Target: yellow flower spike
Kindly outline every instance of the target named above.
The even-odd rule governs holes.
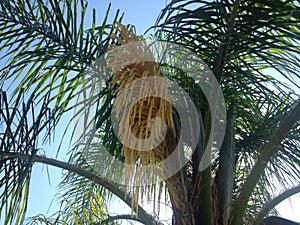
[[[162,131],[157,125],[155,130],[149,130],[153,119],[157,117],[163,119],[166,125],[169,135],[176,139],[176,134],[172,114],[172,104],[165,99],[156,96],[169,96],[165,82],[157,82],[153,88],[148,86],[139,79],[150,77],[161,77],[160,71],[158,63],[154,61],[154,57],[148,47],[146,43],[142,41],[134,34],[133,30],[126,29],[122,24],[118,23],[116,27],[119,35],[113,34],[112,38],[119,42],[121,48],[116,48],[116,46],[110,46],[110,50],[108,58],[108,65],[113,69],[114,75],[110,83],[115,90],[114,94],[118,95],[114,107],[114,113],[119,123],[119,136],[128,140],[129,134],[124,132],[128,126],[136,138],[143,140],[147,143],[149,137],[153,136],[155,140],[160,140]],[[125,167],[124,177],[125,181],[132,181],[132,184],[142,183],[146,188],[151,188],[147,179],[151,180],[147,174],[137,174],[138,169],[132,169],[134,165],[139,166],[144,166],[156,164],[167,157],[171,154],[174,146],[165,140],[156,147],[148,151],[139,151],[131,149],[124,145],[122,150],[125,160],[125,164],[133,166]],[[139,96],[148,96],[137,101],[129,111],[129,115],[125,115],[123,111],[132,101],[134,96],[139,99]],[[133,188],[133,197],[132,208],[137,207],[139,196],[139,192]],[[137,149],[141,149],[141,142],[135,143],[137,141],[132,139],[130,144]],[[126,94],[119,94],[126,89]],[[140,189],[142,193],[147,191]],[[138,44],[129,45],[134,42]],[[121,47],[127,45],[123,48]]]

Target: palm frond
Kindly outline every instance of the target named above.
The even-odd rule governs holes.
[[[110,35],[113,31],[113,26],[108,23],[109,7],[102,23],[99,27],[96,22],[96,14],[94,10],[90,29],[86,29],[85,17],[87,10],[87,2],[83,0],[63,1],[51,0],[47,1],[39,0],[30,1],[26,0],[0,1],[0,23],[1,61],[6,62],[1,69],[0,83],[1,87],[1,153],[7,153],[28,154],[34,157],[43,143],[38,142],[49,140],[64,113],[72,109],[72,102],[78,92],[78,88],[82,81],[81,77],[85,70],[92,62],[106,51],[108,47]],[[23,221],[26,210],[32,164],[32,160],[10,159],[1,154],[1,203],[0,214],[5,216],[4,224],[19,224]],[[120,18],[118,12],[113,19],[112,24]]]
[[[17,0],[15,1],[5,1],[0,2],[1,11],[0,15],[1,31],[1,37],[0,41],[4,43],[2,46],[1,51],[5,52],[4,59],[8,59],[6,65],[3,69],[5,72],[1,79],[2,86],[15,85],[14,94],[15,97],[22,88],[27,92],[35,92],[40,97],[45,95],[51,93],[49,101],[53,102],[54,106],[52,111],[56,113],[56,120],[60,119],[59,114],[67,110],[68,106],[75,95],[75,91],[80,83],[80,77],[88,66],[98,57],[106,52],[108,45],[109,36],[112,31],[112,27],[107,24],[108,12],[101,26],[96,26],[96,21],[92,20],[91,29],[85,30],[84,20],[88,4],[84,1],[58,1],[53,0],[49,1],[34,1],[34,4],[28,1]],[[119,17],[117,13],[113,21],[116,21]],[[77,13],[78,9],[81,9],[81,14]],[[95,11],[93,17],[96,17]]]
[[[233,103],[235,103],[234,119],[235,123],[235,155],[236,170],[233,190],[235,196],[240,192],[239,188],[246,178],[250,170],[261,153],[262,146],[270,140],[272,134],[298,97],[290,87],[277,80],[274,71],[289,80],[295,87],[299,88],[299,50],[300,35],[299,22],[299,6],[292,1],[270,1],[266,2],[248,1],[209,1],[173,0],[161,12],[156,24],[153,28],[157,29],[157,37],[182,45],[203,59],[219,79],[228,110]],[[249,222],[258,209],[262,208],[264,203],[272,197],[273,188],[279,184],[285,189],[290,185],[294,185],[300,179],[296,171],[299,167],[299,122],[292,129],[287,137],[282,141],[277,154],[269,163],[265,171],[254,190],[251,198],[248,202],[247,217],[243,223]],[[200,96],[194,100],[201,106],[203,116],[208,105],[203,104],[204,100]],[[188,91],[193,85],[194,80],[190,82],[180,82]],[[177,73],[176,81],[180,81],[182,74]],[[214,163],[218,165],[218,157]],[[199,92],[194,89],[193,94]],[[205,127],[207,121],[203,119]],[[231,204],[224,207],[231,207]]]
[[[23,221],[27,207],[28,194],[33,161],[32,160],[39,150],[39,142],[48,137],[52,132],[53,124],[54,122],[47,104],[47,96],[38,108],[32,101],[26,101],[24,94],[20,93],[19,95],[13,103],[9,102],[6,92],[0,92],[0,103],[1,107],[0,112],[0,123],[1,127],[0,140],[0,170],[1,178],[0,197],[1,201],[0,210],[0,216],[4,216],[4,224],[17,224]],[[11,160],[1,153],[13,153],[28,154],[31,156],[26,160]],[[35,98],[32,94],[31,98]]]
[[[229,39],[226,35],[230,31],[227,30],[235,1],[225,1],[219,2],[182,0],[184,1],[172,1],[161,13],[154,28],[158,28],[158,34],[162,34],[167,35],[177,43],[183,44],[198,55],[216,72],[218,62],[223,46],[229,44],[226,56],[226,64],[222,73],[223,79],[229,78],[235,72],[235,68],[241,68],[242,64],[246,69],[252,71],[258,70],[262,67],[269,67],[273,68],[282,74],[299,88],[296,79],[299,78],[299,68],[297,63],[299,60],[299,29],[297,25],[299,21],[299,7],[291,1],[285,1],[262,3],[258,3],[254,1],[240,1],[235,18],[233,30]]]

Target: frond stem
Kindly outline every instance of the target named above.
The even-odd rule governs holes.
[[[102,186],[109,190],[123,201],[131,208],[132,198],[121,189],[110,181],[105,179],[90,172],[76,165],[49,158],[35,155],[32,160],[33,164],[35,162],[50,165],[76,173]],[[8,152],[4,152],[0,151],[1,160],[11,160],[15,159],[28,160],[32,157],[30,154],[21,154]],[[138,206],[136,212],[138,218],[146,225],[153,225],[153,219],[146,212],[141,206]]]
[[[271,137],[269,142],[264,146],[261,154],[244,183],[240,193],[234,205],[231,215],[229,223],[231,225],[238,225],[242,224],[242,220],[247,206],[248,201],[261,175],[266,167],[268,163],[275,154],[279,151],[278,146],[281,142],[288,134],[293,127],[295,123],[297,123],[300,119],[300,99],[295,102],[296,106],[291,109],[279,126],[274,132]]]

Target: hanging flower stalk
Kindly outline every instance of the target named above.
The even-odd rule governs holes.
[[[112,35],[120,44],[127,46],[123,49],[113,49],[117,46],[111,46],[108,63],[109,67],[113,68],[114,74],[110,83],[115,89],[116,101],[114,105],[114,114],[116,119],[119,123],[118,134],[121,138],[123,145],[123,154],[125,158],[125,163],[129,165],[134,164],[147,165],[157,163],[164,159],[169,155],[171,150],[166,148],[167,144],[163,139],[161,143],[157,143],[161,140],[162,135],[165,135],[167,128],[169,135],[171,134],[175,137],[175,128],[172,115],[172,107],[169,101],[171,100],[167,90],[165,81],[163,79],[146,81],[145,78],[154,77],[161,77],[158,63],[155,62],[152,53],[148,48],[146,42],[140,41],[132,30],[127,30],[123,25],[118,24],[117,28],[121,36]],[[153,118],[158,118],[162,119],[166,127],[162,126],[153,126]],[[129,111],[129,116],[123,110],[127,107],[132,106]],[[155,143],[146,142],[150,137]],[[141,149],[151,147],[151,145],[157,146],[152,149]],[[134,149],[128,147],[127,145],[134,146]],[[133,133],[136,139],[131,139]],[[157,128],[151,131],[151,127]],[[127,132],[129,127],[131,132]],[[131,142],[127,144],[123,142]],[[153,83],[153,86],[148,85]]]
[[[109,52],[108,62],[108,66],[113,69],[114,76],[112,78],[110,83],[115,90],[116,99],[113,112],[116,121],[118,121],[118,133],[123,145],[123,153],[125,160],[125,180],[133,182],[134,186],[139,182],[144,186],[149,187],[149,176],[142,180],[143,174],[138,174],[137,169],[140,166],[155,165],[170,156],[177,144],[176,129],[173,121],[171,99],[168,93],[166,82],[161,76],[159,65],[155,60],[145,41],[141,41],[134,33],[133,30],[128,30],[122,24],[117,24],[117,30],[119,35],[113,34],[112,36],[121,46],[112,45]],[[172,205],[181,211],[187,212],[187,200],[185,186],[180,171],[165,181],[171,198]],[[136,206],[139,196],[139,191],[133,190],[134,198],[133,206]],[[153,124],[153,119],[161,118],[161,124]],[[160,168],[165,173],[169,168]],[[162,78],[153,81],[149,78]],[[139,189],[142,193],[147,190]],[[191,224],[189,221],[184,224]]]

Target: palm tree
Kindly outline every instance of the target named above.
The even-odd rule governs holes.
[[[231,224],[259,224],[267,214],[276,214],[274,207],[283,200],[300,191],[299,180],[300,103],[297,94],[268,74],[276,71],[289,80],[298,88],[299,70],[299,5],[293,1],[267,1],[263,3],[254,1],[203,1],[173,0],[162,10],[155,27],[157,40],[165,40],[182,46],[203,60],[212,71],[224,95],[227,118],[225,136],[221,148],[213,152],[212,163],[203,170],[198,170],[211,130],[212,119],[209,104],[204,93],[187,72],[169,65],[156,63],[134,63],[120,70],[103,69],[101,64],[95,64],[96,60],[109,50],[141,39],[141,53],[147,53],[142,37],[137,37],[133,30],[120,25],[122,16],[116,15],[110,25],[108,21],[108,9],[102,24],[97,26],[95,10],[89,30],[85,28],[85,17],[87,6],[85,1],[1,0],[0,5],[0,41],[5,65],[1,71],[0,119],[1,123],[0,174],[1,221],[4,217],[4,224],[22,224],[25,218],[31,174],[34,163],[42,163],[64,169],[65,173],[61,185],[61,208],[54,218],[38,216],[28,222],[34,224],[115,224],[116,220],[125,219],[136,220],[146,224],[159,224],[158,220],[138,204],[143,195],[154,201],[161,201],[162,191],[167,190],[166,202],[172,204],[174,224]],[[122,122],[122,111],[114,111],[118,91],[130,76],[147,77],[150,71],[158,77],[165,77],[177,84],[190,96],[196,107],[200,126],[199,141],[192,156],[177,173],[163,181],[159,174],[150,178],[156,181],[143,188],[119,185],[106,178],[122,179],[122,170],[113,170],[102,161],[93,162],[99,153],[99,144],[105,146],[113,160],[135,166],[156,165],[171,154],[179,143],[180,123],[189,118],[179,118],[176,110],[160,99],[150,98],[136,106],[145,113],[140,114],[131,112],[131,128],[144,138],[149,134],[147,130],[148,120],[141,122],[145,115],[159,115],[169,121],[165,140],[158,148],[145,155],[138,153],[122,144],[118,137],[122,132],[115,134],[111,116],[115,114]],[[78,115],[86,115],[86,104],[96,105],[95,118],[96,129],[92,130],[99,143],[86,142],[85,136],[79,136],[79,141],[70,147],[68,163],[48,158],[41,153],[40,142],[51,141],[60,122],[66,113],[74,109],[76,113],[69,121],[74,124],[74,133],[78,127]],[[107,204],[111,196],[117,196],[133,209],[132,215],[109,216]],[[100,67],[102,75],[111,77],[96,87],[84,78],[92,71],[97,71]],[[93,98],[83,98],[79,107],[76,97],[96,92]],[[274,198],[275,186],[282,188],[283,192]],[[156,106],[147,111],[147,101]],[[111,58],[122,60],[116,52]],[[124,57],[131,58],[129,49]],[[157,106],[168,108],[166,113]],[[123,98],[123,103],[129,99]]]
[[[202,224],[221,223],[238,224],[251,222],[256,214],[271,197],[273,183],[270,174],[281,178],[277,181],[286,188],[289,179],[285,180],[283,173],[287,178],[296,174],[289,169],[298,168],[299,162],[293,160],[294,166],[290,165],[288,170],[279,167],[277,162],[281,161],[280,165],[287,165],[289,158],[294,158],[294,154],[298,154],[298,147],[293,144],[282,145],[284,141],[288,141],[289,137],[281,139],[282,143],[277,142],[276,148],[269,146],[272,142],[272,138],[276,139],[279,121],[286,123],[281,119],[268,131],[265,119],[270,117],[265,115],[284,115],[278,111],[263,112],[265,103],[278,109],[280,105],[285,105],[284,101],[282,86],[267,73],[266,68],[271,68],[281,74],[299,87],[296,81],[299,77],[298,55],[299,49],[299,29],[296,25],[300,18],[295,14],[299,7],[292,1],[269,1],[265,3],[258,3],[254,1],[218,1],[214,2],[206,1],[173,1],[162,11],[156,26],[159,30],[158,35],[163,36],[176,43],[181,44],[197,54],[204,60],[214,73],[222,88],[228,110],[226,135],[218,156],[211,167],[199,174],[201,182],[195,187],[198,191],[201,187],[216,187],[214,188],[205,188],[201,194],[195,199],[191,198],[196,222],[202,220]],[[206,119],[207,107],[201,108],[204,127],[210,121]],[[277,86],[277,91],[273,91],[267,83]],[[214,181],[211,181],[212,174],[216,174]],[[192,163],[192,167],[198,167],[197,163]],[[212,210],[217,207],[217,214]],[[192,86],[185,83],[186,88]],[[283,163],[282,158],[288,160]],[[190,183],[196,183],[193,179]],[[278,100],[279,105],[275,106]],[[180,77],[176,78],[180,81]]]

